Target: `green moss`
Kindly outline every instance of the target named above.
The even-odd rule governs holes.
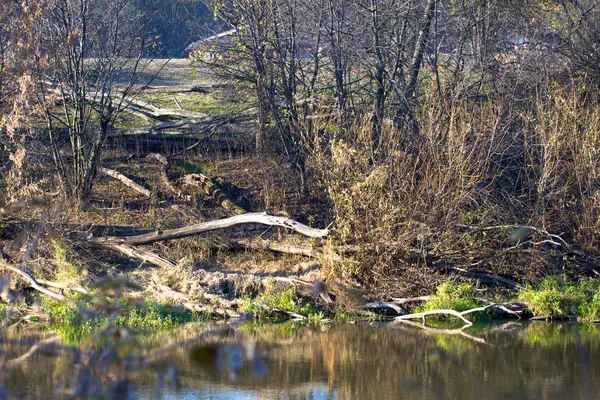
[[[600,280],[596,279],[583,279],[578,282],[567,282],[556,277],[546,277],[536,286],[529,286],[519,294],[518,300],[529,303],[531,311],[536,315],[541,316],[567,315],[576,316],[586,322],[595,322],[600,321]]]

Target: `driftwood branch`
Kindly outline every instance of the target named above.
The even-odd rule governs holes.
[[[97,170],[105,175],[109,176],[120,181],[125,185],[142,194],[147,197],[151,197],[152,192],[148,189],[137,183],[123,174],[117,171],[107,168],[101,167]]]
[[[162,231],[157,231],[147,234],[125,237],[107,237],[91,238],[90,241],[101,244],[108,243],[114,244],[141,245],[149,244],[161,241],[178,239],[197,235],[201,233],[228,228],[239,225],[248,224],[258,224],[288,228],[306,236],[314,238],[323,238],[327,236],[329,232],[327,229],[318,229],[310,227],[288,218],[270,215],[266,213],[248,213],[219,220],[206,222],[181,228]]]
[[[460,312],[453,310],[448,310],[444,309],[425,311],[425,312],[403,315],[396,317],[395,320],[401,322],[406,320],[421,319],[424,321],[427,316],[436,315],[447,315],[456,317],[462,320],[465,324],[462,329],[474,325],[465,316],[478,312],[488,312],[492,311],[505,317],[508,316],[513,316],[520,318],[527,316],[527,303],[511,302],[509,303],[491,303],[485,306],[473,308],[465,311]]]
[[[0,268],[7,269],[14,272],[18,274],[27,280],[32,288],[36,289],[42,293],[59,300],[64,300],[65,296],[62,294],[48,289],[40,284],[33,276],[17,267],[0,260]]]

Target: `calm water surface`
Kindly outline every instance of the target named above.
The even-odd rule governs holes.
[[[467,335],[433,332],[397,324],[337,324],[318,326],[297,325],[288,323],[257,326],[247,325],[227,330],[199,344],[192,340],[210,327],[194,326],[152,338],[142,345],[148,350],[181,342],[180,348],[164,357],[178,372],[181,388],[177,390],[166,387],[163,398],[170,399],[600,399],[600,326],[551,323],[522,323],[511,322],[474,327],[466,331]],[[25,361],[10,365],[7,386],[11,398],[26,399],[56,399],[53,389],[60,378],[67,379],[72,373],[72,361],[67,357],[56,357],[39,354]],[[139,399],[154,398],[158,370],[151,367],[132,373]],[[27,346],[11,346],[8,359],[27,352]],[[248,346],[256,346],[257,359],[248,359]],[[222,363],[223,359],[238,366],[234,371]]]

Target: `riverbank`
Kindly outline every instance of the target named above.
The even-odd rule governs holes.
[[[486,308],[473,316],[477,318],[490,314],[490,304],[522,303],[519,316],[573,318],[596,323],[598,316],[594,231],[588,223],[596,208],[578,208],[556,215],[545,206],[544,224],[538,224],[532,219],[542,205],[539,201],[527,205],[505,186],[517,181],[521,165],[504,166],[500,175],[489,172],[498,167],[488,155],[509,145],[508,136],[488,136],[489,123],[502,121],[495,112],[502,104],[495,98],[484,103],[460,102],[453,107],[455,137],[449,142],[437,142],[434,124],[445,117],[433,93],[419,110],[419,127],[423,140],[398,148],[397,127],[385,126],[380,134],[390,136],[379,150],[384,158],[374,158],[369,149],[371,123],[366,115],[349,122],[342,136],[332,121],[315,122],[323,131],[308,144],[304,188],[286,159],[272,153],[258,156],[252,151],[256,116],[249,96],[236,96],[233,84],[190,74],[192,81],[181,80],[182,60],[174,64],[179,80],[142,88],[133,118],[119,118],[105,150],[89,203],[75,204],[61,194],[60,183],[47,172],[52,156],[38,150],[47,144],[44,135],[29,138],[22,147],[30,156],[18,174],[19,181],[36,183],[6,187],[2,225],[3,259],[19,276],[6,285],[5,300],[23,310],[60,326],[79,325],[83,321],[73,316],[88,309],[102,282],[117,279],[137,287],[123,292],[128,323],[140,328],[175,325],[189,320],[209,318],[228,319],[260,318],[321,320],[394,318],[404,314],[445,309],[461,312],[474,308]],[[575,102],[565,90],[553,88],[552,96],[573,102],[569,107],[536,109],[540,121],[567,126],[569,117],[591,118],[593,104]],[[586,205],[590,195],[568,185],[561,199],[577,198]],[[72,305],[32,309],[41,297]],[[128,304],[146,303],[139,317]],[[475,127],[492,142],[470,136]],[[140,112],[156,121],[149,129]],[[595,165],[573,165],[573,171],[582,171]],[[542,126],[518,126],[535,132]],[[570,181],[569,168],[559,178]],[[102,326],[105,316],[89,326]],[[168,63],[162,74],[170,77]],[[570,162],[577,163],[578,157],[574,152]],[[476,110],[482,119],[470,118]]]

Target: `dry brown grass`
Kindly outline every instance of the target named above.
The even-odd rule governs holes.
[[[382,145],[374,150],[371,141],[372,124],[369,116],[357,119],[345,134],[327,140],[317,138],[313,157],[329,190],[335,214],[336,244],[357,244],[361,249],[349,262],[330,264],[333,273],[357,277],[370,281],[380,294],[387,288],[390,294],[403,295],[408,293],[429,292],[440,279],[437,273],[456,267],[508,276],[520,281],[533,281],[546,274],[567,270],[571,273],[583,271],[573,267],[573,258],[566,257],[567,247],[547,244],[544,231],[562,235],[565,240],[592,253],[598,253],[599,182],[600,114],[597,101],[583,95],[586,89],[563,89],[550,84],[539,96],[518,109],[500,97],[477,103],[464,100],[444,101],[431,95],[418,108],[418,132],[389,125],[383,128]],[[532,225],[541,229],[519,243],[512,243],[513,225]]]

